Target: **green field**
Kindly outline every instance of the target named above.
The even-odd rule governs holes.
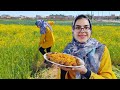
[[[39,30],[34,24],[35,20],[0,20],[0,29],[0,73],[0,79],[29,79],[32,71],[38,69],[38,68],[43,60],[43,58],[41,54],[39,53],[38,49],[39,35],[40,37]],[[113,67],[113,69],[115,72],[118,78],[120,78],[120,72],[119,68],[120,62],[120,38],[120,26],[110,25],[111,26],[105,25],[93,25],[92,37],[95,38],[106,45],[108,48],[110,52],[112,63],[115,67]],[[56,21],[56,23],[53,27],[55,39],[55,44],[52,48],[52,51],[55,52],[62,52],[67,43],[71,41],[72,37],[70,22],[71,21],[67,21],[63,23],[62,21]],[[47,78],[47,77],[40,75],[38,78]],[[44,69],[40,72],[43,73],[48,71]],[[67,24],[69,22],[68,26]]]
[[[12,19],[8,20],[10,19],[0,19],[0,24],[12,24],[25,25],[35,25],[35,21],[37,20],[24,20]],[[92,22],[93,25],[104,26],[120,26],[120,23],[114,22],[98,22],[94,20]],[[54,20],[55,24],[58,25],[72,25],[72,21],[68,20],[70,21],[65,21],[61,20],[63,21],[58,20]]]

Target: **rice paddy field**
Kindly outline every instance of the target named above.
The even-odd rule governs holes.
[[[43,60],[43,58],[39,51],[38,50],[38,45],[40,37],[39,30],[34,24],[35,20],[10,20],[0,20],[0,79],[55,79],[59,77],[59,69],[52,68],[48,69],[44,68],[40,68],[40,66]],[[120,27],[119,23],[115,24],[111,23],[99,23],[93,23],[93,26],[92,37],[95,38],[100,41],[100,42],[105,44],[108,48],[110,53],[113,66],[113,70],[118,78],[120,78],[120,33]],[[70,42],[72,38],[71,27],[71,21],[55,21],[55,25],[52,26],[54,35],[55,37],[55,43],[51,50],[54,52],[62,52],[68,42]],[[34,73],[34,75],[31,75],[31,73]],[[54,76],[53,74],[54,72]]]

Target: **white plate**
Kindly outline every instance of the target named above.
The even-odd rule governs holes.
[[[47,60],[49,62],[58,66],[62,66],[62,67],[80,67],[84,65],[84,61],[82,60],[81,59],[75,56],[72,57],[75,57],[79,59],[81,64],[80,66],[66,66],[66,65],[59,64],[52,61],[51,61],[47,59],[47,56],[46,56],[48,53],[44,54],[43,56],[45,60]],[[68,55],[70,55],[69,53]],[[66,53],[63,53],[66,54]],[[72,56],[72,55],[71,56]]]

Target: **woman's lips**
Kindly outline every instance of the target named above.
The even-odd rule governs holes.
[[[79,38],[83,39],[88,35],[78,35]]]

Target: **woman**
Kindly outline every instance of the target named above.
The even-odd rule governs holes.
[[[69,54],[76,56],[84,60],[85,64],[83,67],[79,68],[70,68],[60,67],[61,69],[61,79],[93,79],[116,79],[116,77],[113,71],[112,70],[111,60],[110,57],[109,52],[106,46],[95,39],[91,38],[92,28],[92,26],[90,20],[84,15],[78,15],[73,22],[72,27],[72,32],[73,38],[72,42],[67,45],[63,52]]]
[[[55,24],[52,22],[51,24],[50,20],[48,23],[43,20],[37,20],[35,24],[39,29],[40,27],[40,33],[41,35],[39,45],[39,50],[42,54],[43,55],[48,52],[51,52],[51,48],[54,44],[54,40],[55,42],[52,29],[51,25]],[[48,64],[49,63],[45,60],[44,59],[44,63]]]

